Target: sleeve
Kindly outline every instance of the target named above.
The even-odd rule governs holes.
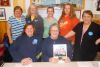
[[[20,62],[23,57],[22,56],[18,51],[20,43],[18,39],[16,39],[14,43],[10,46],[9,50],[12,57],[13,58],[13,62]]]
[[[40,46],[38,45],[35,47],[35,46],[33,47],[36,48],[36,50],[34,49],[35,51],[31,57],[29,58],[32,58],[33,63],[34,62],[38,61],[38,55],[40,51],[41,50],[37,47]]]
[[[96,40],[100,38],[100,25],[96,24],[94,28],[95,33],[93,34],[95,35],[94,39]]]
[[[45,44],[47,43],[43,42],[42,47],[42,61],[45,62],[49,62],[49,56],[47,55],[46,48],[47,48]]]
[[[67,55],[72,61],[73,55],[73,47],[71,43],[67,40]]]
[[[11,17],[12,19],[12,15],[10,18],[9,16],[8,23],[11,24],[11,19],[12,21]]]
[[[30,23],[31,22],[30,17],[26,16],[25,18],[26,24]]]
[[[42,17],[40,17],[39,20],[38,26],[36,31],[37,31],[36,37],[37,36],[38,36],[41,43],[42,39],[44,30],[44,26]]]
[[[74,32],[77,32],[79,28],[81,22],[77,24],[73,29]]]
[[[73,17],[72,24],[72,29],[79,23],[79,19],[75,17],[74,19]]]
[[[34,48],[33,47],[34,52],[31,58],[32,58],[33,63],[34,62],[38,61],[38,59],[40,59],[42,54],[41,49],[42,51],[42,46],[40,45],[42,45],[39,40],[39,37],[35,37],[35,41],[36,39],[35,43]]]
[[[100,38],[100,26],[99,24],[97,30],[98,34],[97,32],[98,38]]]
[[[41,58],[42,52],[41,53],[42,48],[42,44],[40,42],[38,45],[37,43],[35,55],[33,58],[34,58],[33,61],[36,61]]]

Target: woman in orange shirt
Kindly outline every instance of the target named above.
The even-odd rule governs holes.
[[[58,23],[60,27],[60,35],[62,36],[66,36],[64,35],[68,34],[68,32],[69,32],[77,25],[79,21],[78,18],[77,18],[73,7],[72,4],[68,3],[64,5],[63,9],[62,14],[58,22]],[[71,38],[67,38],[73,43],[71,44],[74,44],[75,38],[73,35]]]

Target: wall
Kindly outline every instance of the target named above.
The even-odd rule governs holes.
[[[85,7],[82,11],[83,13],[83,10],[88,10],[86,9],[91,10],[94,14],[97,13],[95,14],[100,14],[100,12],[96,12],[95,9],[95,4],[96,0],[85,0]],[[6,12],[6,17],[8,21],[9,16],[13,15],[13,0],[10,0],[11,4],[11,6],[7,7],[0,7],[1,8],[5,8]],[[26,1],[25,5],[26,3],[26,13],[23,14],[26,15],[28,7],[29,7],[30,3],[30,1],[28,0],[24,0]],[[59,15],[60,17],[59,13],[55,15],[55,16]]]
[[[12,8],[13,3],[12,5],[13,0],[10,0],[11,4],[11,6],[3,7],[0,6],[0,8],[5,8],[6,13],[6,17],[8,20],[8,17],[12,15],[13,11],[13,6]]]
[[[6,19],[8,20],[9,17],[13,15],[13,0],[10,0],[10,6],[5,7],[1,7],[0,5],[0,8],[5,8],[6,14]],[[26,12],[28,8],[30,3],[29,0],[25,0],[26,2],[25,1],[26,7]],[[26,13],[23,14],[26,15]]]

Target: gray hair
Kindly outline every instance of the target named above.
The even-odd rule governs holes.
[[[60,28],[58,24],[56,23],[55,23],[51,25],[49,29],[49,34],[50,36],[50,31],[53,26],[56,26],[60,32]]]

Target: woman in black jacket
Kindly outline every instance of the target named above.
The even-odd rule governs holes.
[[[76,37],[75,41],[76,39],[74,47],[73,60],[78,61],[93,61],[96,56],[97,52],[97,45],[98,43],[99,45],[98,40],[100,37],[100,25],[96,24],[97,23],[92,22],[93,15],[91,11],[90,10],[86,10],[83,12],[82,19],[83,17],[83,22],[79,23],[73,30],[74,31],[72,31],[65,36],[67,38],[73,35],[75,35],[75,39]]]

